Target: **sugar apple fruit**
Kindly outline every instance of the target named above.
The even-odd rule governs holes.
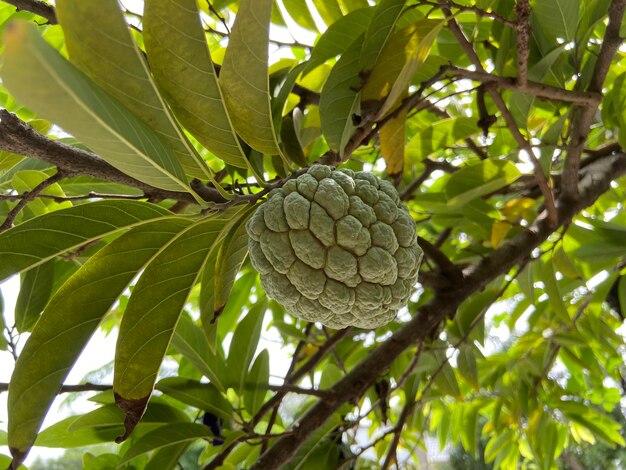
[[[314,164],[307,172],[286,182],[281,188],[272,190],[247,224],[250,258],[253,266],[260,273],[261,283],[267,295],[283,305],[290,314],[308,321],[318,321],[336,330],[352,325],[361,328],[376,328],[393,320],[398,310],[406,304],[416,283],[423,252],[417,244],[416,226],[393,186],[368,172],[356,172]]]

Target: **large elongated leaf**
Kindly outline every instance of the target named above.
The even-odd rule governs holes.
[[[270,359],[268,350],[265,349],[260,352],[246,377],[243,393],[244,399],[244,404],[247,411],[252,415],[258,412],[264,401],[267,391],[269,380],[270,369],[269,364]]]
[[[366,31],[374,13],[374,8],[369,7],[356,10],[348,14],[329,26],[319,39],[311,53],[311,56],[303,73],[305,75],[315,68],[323,63],[327,60],[344,53],[349,46],[360,36]]]
[[[151,69],[163,94],[168,101],[177,117],[186,128],[208,149],[229,164],[241,168],[247,168],[247,162],[233,129],[223,101],[217,78],[200,20],[196,0],[147,0],[144,6],[144,40]]]
[[[254,149],[265,154],[274,155],[280,154],[273,127],[270,103],[268,65],[269,24],[272,5],[272,0],[242,0],[232,30],[220,74],[219,81],[224,96],[225,104],[235,129],[242,139]]]
[[[380,88],[383,92],[379,98],[386,98],[384,103],[378,114],[379,118],[385,115],[397,106],[406,93],[417,70],[425,60],[440,30],[445,22],[441,20],[422,20],[411,25],[400,33],[403,37],[398,45],[395,41],[390,40],[384,50],[381,58],[375,67],[374,72],[378,69],[382,71],[381,75],[390,77],[385,73],[385,69],[393,70],[393,63],[401,64],[391,81],[387,82]],[[394,57],[399,50],[403,57]]]
[[[379,136],[381,153],[385,161],[386,167],[386,171],[388,175],[396,175],[402,173],[404,165],[404,156],[406,136],[405,128],[406,130],[407,111],[403,110],[396,116],[388,121],[380,128]]]
[[[381,0],[376,7],[372,20],[365,35],[363,47],[362,46],[359,62],[360,70],[365,72],[372,70],[380,56],[384,46],[387,42],[393,33],[394,27],[399,18],[406,0]]]
[[[20,283],[20,292],[18,296],[15,308],[15,321],[16,327],[20,332],[27,331],[34,325],[43,309],[51,296],[54,282],[54,261],[51,260],[28,271],[21,276]]]
[[[66,45],[72,62],[106,91],[117,99],[152,128],[175,153],[187,174],[204,179],[210,175],[209,169],[186,139],[168,110],[153,81],[143,57],[135,44],[116,0],[84,0],[77,2],[70,0],[60,0],[55,3],[58,18],[64,32]]]
[[[118,338],[115,359],[114,389],[117,403],[126,413],[126,434],[120,439],[125,439],[132,431],[142,415],[153,388],[157,374],[190,290],[195,285],[213,244],[227,221],[216,217],[200,220],[178,235],[147,265],[132,294],[123,317]]]
[[[456,117],[433,122],[429,127],[427,127],[416,133],[408,144],[406,150],[408,158],[415,161],[421,161],[436,151],[453,145],[457,142],[465,138],[479,133],[480,131],[476,123],[476,119],[465,117]]]
[[[283,4],[289,15],[298,25],[306,29],[317,32],[317,27],[305,0],[283,0]]]
[[[315,5],[319,14],[322,19],[329,27],[335,23],[343,18],[343,14],[339,5],[338,0],[326,0],[322,2],[317,2]]]
[[[206,263],[203,274],[200,302],[203,322],[212,321],[215,315],[219,315],[225,306],[237,274],[248,252],[247,247],[248,238],[245,225],[256,209],[254,206],[236,214],[234,218],[219,236],[219,243],[210,254],[210,261]]]
[[[460,170],[452,175],[446,188],[446,194],[449,199],[447,204],[451,207],[459,207],[478,197],[488,194],[509,184],[515,181],[521,174],[515,165],[509,161],[495,160],[486,160],[477,164],[469,166]]]
[[[225,235],[217,256],[214,273],[215,279],[214,284],[215,294],[214,292],[213,311],[218,314],[225,306],[237,274],[248,253],[248,235],[246,231],[246,223],[257,208],[254,205],[237,215],[235,222]]]
[[[102,318],[141,268],[165,243],[190,222],[186,219],[176,217],[145,224],[120,237],[97,253],[59,289],[42,314],[17,361],[9,388],[9,445],[16,460],[21,461],[31,447],[40,426],[60,386]]]
[[[262,324],[267,305],[266,299],[264,297],[252,307],[246,316],[239,324],[236,329],[232,339],[229,351],[227,364],[229,376],[229,385],[238,391],[243,391],[249,368],[257,348],[261,332]]]
[[[142,454],[158,449],[164,448],[184,442],[191,442],[198,439],[207,439],[215,437],[209,428],[203,425],[194,423],[172,423],[158,428],[150,432],[138,439],[129,449],[124,455],[120,464],[126,463]]]
[[[19,22],[6,29],[4,63],[1,74],[4,84],[20,102],[62,127],[116,168],[141,181],[163,189],[189,191],[184,171],[173,151],[167,147],[152,129],[65,59],[42,39],[34,25]]]
[[[60,255],[94,240],[147,222],[154,219],[172,215],[169,211],[153,204],[135,201],[99,201],[54,212],[28,221],[0,234],[0,281],[23,270],[37,266],[56,256]]]
[[[359,89],[361,85],[359,77],[359,60],[362,44],[362,37],[361,35],[342,55],[331,71],[322,91],[319,104],[321,125],[326,140],[330,148],[342,155],[349,140],[356,128],[353,121],[353,116],[360,114],[360,94]]]
[[[206,377],[217,387],[219,391],[225,393],[227,388],[225,375],[224,358],[220,350],[213,351],[209,346],[208,340],[201,328],[185,313],[181,318],[176,328],[172,343],[173,347],[179,352],[201,372]]]
[[[570,41],[574,39],[577,31],[579,15],[579,0],[537,0],[533,6],[533,12],[543,27],[543,31],[554,38],[561,38]]]
[[[231,419],[233,411],[229,401],[219,392],[215,385],[208,383],[202,383],[190,379],[179,377],[169,377],[159,381],[154,388],[171,396],[187,404],[208,412],[225,419]]]

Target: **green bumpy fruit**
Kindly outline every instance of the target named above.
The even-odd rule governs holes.
[[[337,330],[349,326],[372,329],[392,321],[401,307],[405,306],[414,289],[423,253],[417,243],[416,226],[393,186],[370,173],[313,165],[306,173],[288,181],[282,188],[272,190],[247,224],[250,258],[253,266],[260,273],[262,286],[269,297],[281,303],[290,314],[307,321],[317,321]]]

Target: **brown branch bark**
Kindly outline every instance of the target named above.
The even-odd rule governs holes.
[[[54,8],[52,5],[40,0],[3,0],[4,2],[14,6],[19,10],[31,12],[46,19],[49,24],[57,24],[57,20]]]
[[[172,199],[192,203],[196,202],[190,193],[171,191],[160,189],[130,177],[103,160],[96,155],[78,148],[72,147],[61,142],[50,139],[38,132],[13,114],[0,108],[0,150],[22,155],[49,163],[57,167],[66,177],[79,176],[87,176],[134,187],[143,191],[146,196],[155,200]],[[216,189],[208,187],[203,197],[207,197],[209,201],[218,202],[225,201]]]
[[[517,18],[516,27],[517,37],[516,35],[517,47],[517,62],[518,66],[517,75],[517,84],[523,88],[527,86],[528,80],[528,61],[530,49],[530,41],[531,29],[529,21],[530,15],[532,11],[528,0],[518,0],[516,4],[515,11]]]
[[[579,197],[578,190],[578,175],[580,168],[581,155],[590,130],[594,116],[600,103],[584,106],[579,106],[574,108],[570,126],[570,148],[566,155],[562,176],[562,190],[565,197],[575,200]],[[620,28],[626,7],[626,0],[613,0],[609,7],[608,16],[609,20],[600,51],[586,92],[601,94],[603,85],[611,63],[617,51],[623,40],[620,36]]]
[[[296,451],[318,427],[322,425],[342,404],[358,398],[374,383],[380,372],[388,367],[405,349],[428,336],[446,316],[452,315],[463,300],[484,287],[496,277],[507,272],[515,265],[523,260],[555,230],[544,211],[531,226],[477,264],[464,271],[464,281],[442,291],[437,291],[431,301],[419,309],[413,318],[386,341],[375,349],[347,375],[330,390],[334,398],[319,401],[295,424],[293,435],[279,439],[268,451],[263,454],[253,468],[258,469],[275,469],[289,461]],[[579,183],[580,199],[573,203],[559,201],[557,208],[559,226],[569,223],[576,214],[591,204],[610,187],[611,181],[626,174],[626,154],[618,154],[594,163],[585,168]]]
[[[503,77],[486,72],[482,68],[474,71],[454,66],[444,66],[450,75],[468,79],[486,84],[491,84],[500,89],[505,89],[532,95],[538,98],[582,105],[587,106],[598,105],[602,98],[601,93],[590,91],[576,91],[568,90],[526,80],[525,84],[519,83],[519,78],[507,77]]]
[[[108,384],[100,384],[84,383],[86,384],[68,385],[62,385],[58,392],[59,394],[68,393],[86,392],[95,391],[106,391],[112,389],[112,385]],[[9,383],[0,383],[0,393],[8,391]]]

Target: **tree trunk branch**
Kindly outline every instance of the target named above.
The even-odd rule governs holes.
[[[575,200],[579,197],[578,192],[578,173],[580,169],[581,155],[591,127],[594,117],[600,102],[584,106],[578,106],[574,108],[570,128],[570,147],[565,158],[562,179],[562,191],[567,198]],[[603,85],[611,63],[622,41],[620,34],[620,28],[626,6],[626,0],[613,0],[609,8],[608,16],[609,20],[602,45],[586,92],[601,94]]]
[[[49,24],[57,24],[57,20],[54,8],[53,6],[41,0],[3,0],[4,2],[14,6],[19,10],[31,12],[46,19]]]

